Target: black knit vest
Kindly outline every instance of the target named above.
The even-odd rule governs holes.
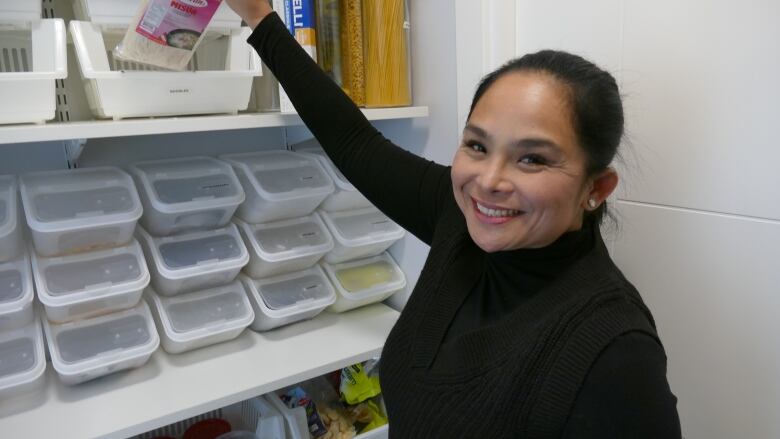
[[[495,325],[463,336],[456,341],[464,359],[464,368],[456,373],[432,372],[431,366],[450,322],[479,275],[481,251],[470,238],[461,212],[453,204],[438,222],[429,255],[414,291],[386,342],[381,361],[381,383],[390,421],[390,438],[558,438],[567,420],[580,387],[598,354],[617,337],[630,331],[640,331],[658,339],[652,317],[636,291],[612,262],[596,227],[596,244],[593,249],[522,307],[511,312]]]

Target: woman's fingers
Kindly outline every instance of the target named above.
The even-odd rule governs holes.
[[[271,6],[268,0],[226,0],[227,4],[235,11],[250,28],[254,29],[266,16],[272,12]]]

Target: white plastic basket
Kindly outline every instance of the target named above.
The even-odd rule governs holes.
[[[116,29],[124,32],[136,14],[141,0],[73,0],[74,13],[77,20],[94,22],[106,29]],[[213,18],[209,26],[210,30],[219,30],[236,29],[241,26],[241,19],[224,1]]]
[[[147,302],[141,301],[139,305],[132,309],[99,317],[62,324],[55,324],[43,319],[46,338],[53,366],[63,383],[73,385],[123,370],[139,367],[146,363],[159,346],[160,341]]]
[[[196,51],[190,64],[191,71],[178,72],[157,71],[131,63],[121,62],[114,58],[113,51],[123,35],[119,33],[105,31],[98,23],[73,20],[69,25],[86,90],[90,109],[96,117],[118,119],[136,117],[224,113],[236,114],[248,106],[253,80],[262,73],[259,57],[246,42],[252,31],[247,27],[229,30],[226,35],[207,35]]]
[[[34,316],[33,305],[34,290],[29,257],[25,254],[17,259],[9,262],[0,263],[0,332],[18,328],[26,325],[33,321]]]
[[[359,260],[332,265],[327,263],[322,264],[337,293],[337,301],[328,309],[334,312],[342,312],[370,304],[382,301],[405,288],[406,284],[406,279],[404,274],[389,254],[385,252],[381,255]]]
[[[36,391],[40,389],[45,380],[44,372],[46,367],[46,362],[44,350],[44,342],[40,322],[36,319],[22,328],[9,331],[0,331],[0,401],[8,401],[19,395]]]
[[[33,21],[27,28],[0,30],[0,71],[0,95],[3,103],[0,107],[0,124],[33,123],[40,124],[55,117],[56,109],[55,80],[67,78],[67,59],[65,25],[63,19],[45,19]],[[37,0],[17,0],[15,4],[29,3],[37,5],[39,18],[41,2]],[[0,17],[6,13],[0,10]],[[24,16],[25,12],[21,11],[20,16]]]
[[[168,353],[176,354],[234,339],[253,321],[255,316],[242,284],[237,281],[228,285],[168,298],[159,296],[152,289],[147,289],[146,296],[159,329],[163,347]]]
[[[42,15],[42,1],[34,0],[0,0],[0,22],[7,23],[21,23],[26,24],[40,20]]]

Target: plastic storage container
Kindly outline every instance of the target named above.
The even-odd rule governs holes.
[[[34,292],[33,283],[29,259],[27,255],[22,255],[18,259],[0,264],[0,332],[20,328],[32,322],[34,318],[33,304]]]
[[[138,185],[140,195],[145,210],[141,222],[148,232],[158,237],[191,230],[207,229],[226,226],[236,209],[245,199],[244,192],[231,166],[221,161],[206,156],[135,163],[130,169]]]
[[[47,258],[33,255],[32,260],[33,273],[39,300],[44,305],[48,319],[54,322],[66,322],[108,313],[133,307],[137,305],[144,289],[150,283],[150,276],[140,246],[134,239],[130,244],[122,247],[94,252]]]
[[[249,260],[249,254],[235,226],[231,224],[224,228],[214,230],[195,232],[175,236],[158,238],[153,237],[139,227],[137,233],[138,239],[142,244],[152,276],[152,284],[157,293],[167,296],[228,284],[234,280],[242,268]]]
[[[409,34],[410,25],[406,0],[362,0],[362,4],[365,80],[366,107],[383,107],[408,106],[412,104],[411,91],[411,58]]]
[[[40,322],[36,319],[24,327],[9,331],[0,331],[0,401],[10,400],[22,394],[33,392],[41,388],[45,381],[44,373],[46,366],[44,343]]]
[[[22,251],[22,228],[20,218],[20,210],[18,204],[18,186],[15,176],[1,175],[0,178],[0,262],[11,260],[18,256]]]
[[[222,113],[236,114],[248,106],[254,78],[261,75],[261,61],[246,40],[252,32],[249,27],[240,27],[240,18],[223,4],[208,29],[206,37],[196,50],[188,70],[183,72],[163,71],[116,59],[114,49],[124,35],[116,29],[126,30],[134,18],[139,4],[138,0],[75,0],[74,11],[80,20],[72,20],[69,26],[91,110],[97,117],[120,119],[134,117]]]
[[[35,249],[43,256],[61,255],[123,245],[131,241],[138,218],[142,215],[142,206],[131,177],[120,169],[112,167],[101,167],[31,173],[20,176],[21,196],[27,222],[31,230]]]
[[[221,157],[233,165],[246,193],[246,201],[237,209],[236,216],[245,221],[254,224],[304,216],[313,212],[317,207],[334,189],[333,183],[329,178],[319,162],[315,158],[288,151],[268,151],[264,152],[228,155]]]
[[[33,123],[41,124],[54,118],[56,114],[56,80],[67,78],[67,58],[65,24],[62,19],[50,19],[40,20],[42,2],[33,0],[0,1],[0,54],[0,93],[3,103],[14,103],[0,106],[0,124]],[[11,23],[9,29],[1,25]]]
[[[387,252],[378,256],[334,265],[325,263],[323,266],[337,293],[337,300],[329,309],[336,312],[341,312],[384,300],[406,287],[406,280],[404,274]]]
[[[63,383],[70,385],[77,384],[116,372],[144,365],[159,346],[160,342],[147,304],[142,300],[135,308],[99,317],[62,324],[53,324],[44,318],[44,328],[52,364]]]
[[[322,148],[316,147],[306,147],[302,149],[296,149],[296,151],[303,153],[316,155],[328,174],[335,184],[334,192],[323,201],[320,208],[324,210],[333,212],[338,211],[351,210],[372,207],[370,201],[352,185],[330,159]]]
[[[314,267],[303,271],[257,280],[241,275],[241,279],[245,286],[255,312],[255,319],[251,328],[256,331],[264,331],[299,321],[313,318],[336,301],[336,296],[332,286],[325,275],[319,267]]]
[[[306,411],[304,407],[289,408],[284,403],[275,393],[271,393],[264,396],[267,402],[281,415],[284,420],[286,435],[286,439],[308,439],[311,437],[309,431]]]
[[[147,288],[146,296],[160,331],[163,348],[168,352],[175,354],[234,339],[254,320],[254,313],[241,283],[237,281],[229,285],[213,288],[175,297],[161,297],[152,290]]]
[[[322,217],[334,239],[334,249],[324,257],[327,263],[337,263],[364,257],[378,255],[404,236],[405,231],[376,208],[367,208],[353,211],[333,212],[320,211]]]
[[[333,241],[320,217],[316,213],[306,217],[263,224],[251,225],[238,220],[234,220],[250,251],[250,261],[244,270],[248,275],[254,278],[261,278],[305,269],[314,265],[328,252],[333,249]]]

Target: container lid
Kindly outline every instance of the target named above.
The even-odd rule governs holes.
[[[221,157],[236,167],[239,172],[243,172],[255,191],[264,199],[278,201],[305,198],[330,194],[334,189],[333,183],[327,175],[320,162],[314,157],[289,151],[266,151],[253,153],[227,155]]]
[[[15,260],[3,263],[0,263],[0,315],[8,314],[19,311],[29,304],[33,299],[33,288],[29,257],[25,254]]]
[[[147,256],[151,256],[150,263],[154,263],[159,273],[167,279],[177,279],[184,278],[243,267],[249,260],[248,252],[234,224],[230,224],[223,228],[213,230],[193,232],[179,235],[164,237],[153,237],[140,227],[137,228],[136,236],[143,244],[147,252]]]
[[[340,170],[336,166],[327,154],[321,147],[312,146],[302,149],[296,151],[306,155],[309,154],[316,156],[330,177],[341,191],[357,191],[354,185],[351,184]]]
[[[40,21],[42,17],[42,2],[27,0],[0,0],[0,23],[27,23]]]
[[[181,342],[207,337],[222,332],[227,332],[250,325],[254,319],[254,313],[243,286],[240,282],[235,281],[229,285],[207,289],[192,293],[173,297],[161,297],[150,288],[146,292],[150,304],[155,308],[166,334],[173,340]]]
[[[0,237],[4,237],[16,230],[17,222],[17,184],[15,176],[4,175],[0,175]]]
[[[46,363],[41,325],[37,317],[34,322],[22,328],[10,331],[0,332],[0,392],[7,389],[32,382],[41,376],[45,371]]]
[[[73,375],[123,362],[128,359],[146,356],[154,352],[159,345],[159,338],[147,304],[143,300],[134,308],[102,316],[61,324],[54,324],[43,318],[45,332],[54,369],[64,375]]]
[[[338,242],[345,246],[351,247],[369,245],[374,243],[398,240],[404,236],[404,230],[376,208],[370,207],[365,209],[337,212],[320,212],[331,233]]]
[[[323,308],[335,302],[336,297],[332,286],[320,267],[316,266],[302,271],[260,279],[252,279],[242,276],[249,292],[257,303],[271,313],[277,312],[280,316],[318,308]]]
[[[147,195],[154,209],[164,213],[177,213],[229,206],[236,206],[245,200],[244,192],[232,168],[227,163],[208,157],[192,157],[190,158],[142,162],[133,165],[129,168],[139,181],[139,185]]]
[[[149,283],[150,277],[139,243],[133,239],[128,245],[121,247],[94,252],[47,258],[39,256],[33,253],[32,260],[33,273],[39,300],[46,306],[66,306],[89,300],[120,295],[144,289]]]
[[[101,26],[127,28],[135,17],[139,7],[140,0],[74,0],[74,10],[78,20],[90,21]],[[217,11],[209,25],[209,29],[213,30],[239,28],[241,25],[241,18],[224,2]]]
[[[380,296],[388,292],[404,288],[406,284],[405,275],[388,253],[384,252],[380,255],[364,259],[336,264],[322,263],[332,283],[344,298],[356,300],[376,296]]]
[[[328,252],[333,249],[333,241],[320,217],[316,213],[305,217],[269,223],[251,225],[239,220],[234,220],[242,234],[256,254],[263,260],[273,262],[285,261]]]
[[[87,229],[138,220],[142,213],[142,207],[132,180],[124,171],[113,167],[98,167],[56,171],[38,172],[25,174],[20,177],[21,196],[28,224],[34,230],[44,232],[54,232]]]

